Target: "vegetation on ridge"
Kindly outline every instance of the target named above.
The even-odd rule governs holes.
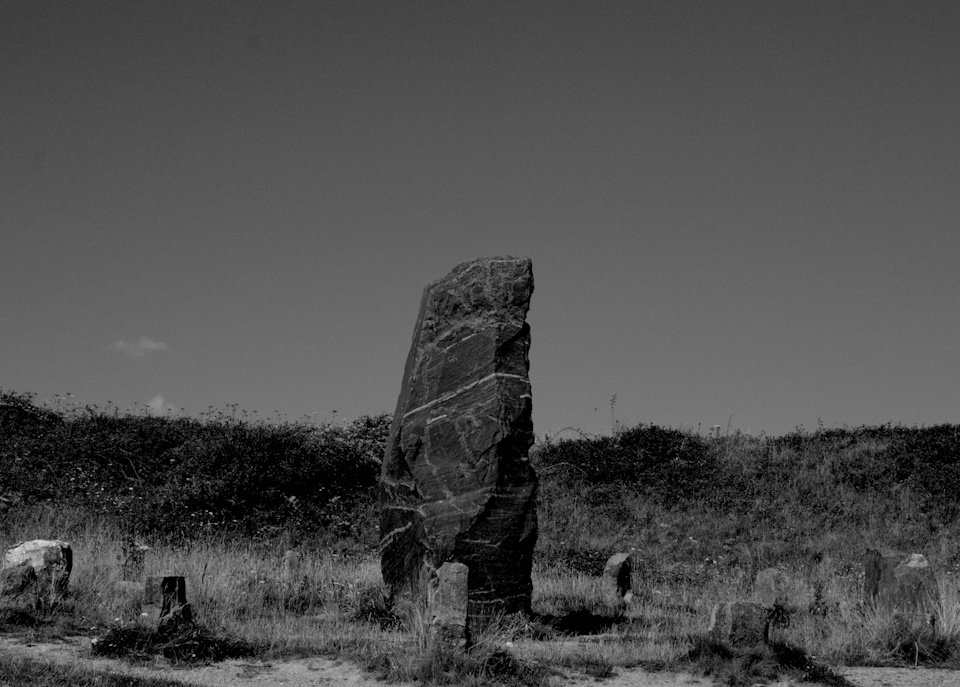
[[[796,602],[777,638],[833,663],[960,665],[960,609],[953,575],[960,561],[960,428],[954,424],[929,427],[882,426],[793,432],[782,437],[714,436],[648,425],[620,429],[612,435],[541,440],[531,452],[540,477],[540,534],[535,555],[533,620],[506,619],[482,650],[465,663],[431,654],[416,613],[394,615],[383,606],[377,560],[377,476],[389,425],[386,414],[342,424],[259,420],[233,410],[193,418],[36,404],[30,394],[0,391],[0,528],[5,546],[26,538],[65,538],[74,543],[76,567],[70,600],[56,612],[78,627],[125,628],[131,621],[120,596],[110,595],[121,538],[133,533],[151,546],[147,572],[170,568],[186,574],[190,601],[212,632],[254,645],[266,656],[313,653],[347,655],[386,677],[442,682],[454,674],[476,681],[535,683],[544,677],[543,665],[607,675],[619,665],[671,665],[694,654],[714,602],[749,597],[753,575],[762,568],[778,566],[791,574]],[[872,612],[861,604],[863,549],[872,544],[926,553],[941,574],[942,607],[933,626],[917,626]],[[637,592],[630,607],[613,606],[600,595],[596,578],[609,554],[633,549]],[[536,640],[592,631],[612,632],[620,642],[556,647]],[[287,547],[305,553],[295,584],[283,578],[281,561]],[[763,677],[738,667],[728,680]],[[515,645],[507,658],[500,647],[507,639]]]

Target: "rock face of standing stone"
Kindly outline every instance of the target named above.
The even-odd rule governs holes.
[[[532,264],[527,258],[490,258],[464,263],[425,289],[383,463],[381,479],[381,556],[383,577],[394,599],[422,600],[437,569],[446,562],[460,562],[468,567],[469,616],[479,622],[499,612],[530,611],[532,555],[537,533],[535,503],[538,480],[526,454],[533,442],[528,353],[531,333],[525,321],[533,288]]]
[[[632,584],[631,580],[632,570],[631,558],[629,553],[622,552],[613,555],[606,562],[601,581],[602,594],[609,603],[616,604],[624,601],[632,591]]]

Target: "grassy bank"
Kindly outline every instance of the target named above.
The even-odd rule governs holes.
[[[344,655],[391,679],[536,684],[551,670],[573,668],[601,676],[621,666],[671,667],[693,656],[703,671],[717,675],[700,644],[715,602],[749,598],[756,571],[780,566],[793,580],[789,621],[775,628],[775,639],[836,664],[957,666],[960,661],[960,618],[954,573],[960,560],[957,529],[960,444],[957,426],[914,428],[890,426],[792,433],[783,437],[710,436],[646,425],[621,430],[610,436],[541,441],[531,455],[540,475],[540,535],[535,554],[533,619],[507,618],[478,641],[479,648],[467,658],[441,655],[428,643],[424,617],[413,608],[393,614],[384,607],[376,551],[376,481],[387,428],[387,416],[366,417],[347,425],[259,421],[230,410],[195,419],[36,405],[28,394],[0,393],[0,544],[35,538],[65,538],[73,543],[76,564],[71,595],[57,613],[59,631],[136,623],[129,600],[116,592],[121,540],[132,533],[151,546],[146,572],[175,571],[184,575],[196,615],[212,635],[250,645],[259,656]],[[908,623],[862,606],[862,552],[870,544],[926,553],[940,573],[942,601],[934,625]],[[608,555],[634,549],[636,598],[629,606],[613,604],[600,595],[598,576]],[[759,677],[749,657],[733,658],[742,666],[723,678],[729,685]],[[284,575],[283,554],[294,547],[302,559],[293,576]]]

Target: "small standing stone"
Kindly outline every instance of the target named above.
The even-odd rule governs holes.
[[[156,618],[158,632],[165,633],[172,633],[183,626],[193,624],[191,607],[186,600],[184,576],[165,575],[163,576],[148,576],[145,581],[144,594],[144,613],[151,619]]]
[[[632,598],[632,584],[631,580],[632,570],[631,557],[629,553],[616,553],[607,560],[602,576],[601,585],[603,597],[608,603],[617,604],[629,600],[628,594]]]
[[[768,609],[779,607],[785,608],[789,606],[789,595],[788,591],[789,579],[783,571],[775,568],[768,568],[758,572],[755,579],[753,596],[752,600]]]
[[[469,645],[468,618],[468,582],[469,570],[465,564],[457,562],[446,562],[437,569],[435,578],[430,582],[429,611],[431,620],[430,627],[434,640],[449,649],[462,650]]]
[[[43,602],[55,602],[64,594],[67,588],[72,568],[72,548],[68,542],[57,540],[32,540],[15,545],[6,551],[2,567],[4,569],[29,564],[36,574],[38,599]]]
[[[768,610],[759,604],[751,602],[727,602],[718,604],[713,608],[708,633],[712,640],[725,645],[745,647],[755,646],[768,642],[769,633]]]
[[[909,554],[888,549],[868,548],[864,558],[864,601],[866,605],[907,613],[934,613],[939,603],[939,591],[934,571],[925,556],[917,553]]]
[[[294,586],[300,581],[301,573],[302,557],[296,550],[290,549],[285,552],[281,565],[280,577],[283,584],[287,586]]]

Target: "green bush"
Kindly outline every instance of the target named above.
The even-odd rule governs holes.
[[[92,407],[56,412],[33,405],[31,395],[0,392],[0,495],[26,503],[49,502],[73,504],[91,512],[120,519],[127,527],[137,531],[181,536],[220,528],[254,533],[281,527],[303,532],[326,530],[340,538],[369,523],[371,518],[357,515],[375,501],[379,467],[389,425],[388,416],[363,417],[348,425],[314,425],[298,422],[272,423],[235,418],[222,413],[203,420],[101,412]]]
[[[536,458],[538,466],[548,473],[558,471],[562,474],[582,476],[590,484],[633,485],[652,496],[671,502],[698,497],[706,485],[713,479],[716,466],[710,459],[705,441],[694,433],[642,424],[619,432],[614,436],[583,437],[544,444],[537,449]]]

